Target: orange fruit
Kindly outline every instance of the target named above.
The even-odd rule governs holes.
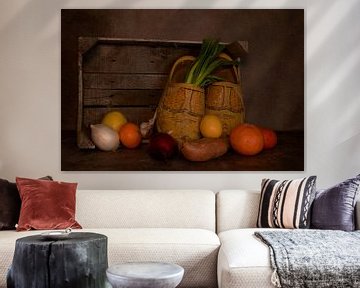
[[[212,138],[219,138],[222,134],[222,125],[221,121],[219,117],[215,115],[208,114],[204,116],[203,117],[200,123],[200,131],[203,137]]]
[[[139,126],[133,123],[129,122],[124,124],[120,127],[119,134],[119,139],[123,146],[124,146],[131,149],[134,148],[138,147],[141,143],[142,137],[140,131]]]
[[[262,134],[263,134],[264,142],[264,149],[270,149],[276,146],[277,142],[277,135],[274,130],[267,128],[261,128]]]
[[[111,112],[107,112],[104,116],[101,123],[113,129],[114,131],[119,132],[120,129],[122,125],[126,123],[127,121],[126,117],[120,112],[118,111],[109,111]]]
[[[232,148],[238,153],[245,155],[255,155],[261,152],[264,146],[264,142],[263,135],[261,131],[257,126],[250,124],[244,123],[246,124],[241,124],[233,128],[230,134],[230,143]]]

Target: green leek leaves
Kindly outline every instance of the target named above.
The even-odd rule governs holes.
[[[235,63],[232,61],[226,60],[218,57],[220,53],[224,50],[225,46],[221,44],[216,40],[212,39],[204,39],[201,48],[199,55],[193,63],[190,68],[185,78],[185,83],[192,84],[203,88],[208,85],[214,82],[224,80],[219,77],[211,75],[216,69],[222,66],[228,65],[232,65]]]

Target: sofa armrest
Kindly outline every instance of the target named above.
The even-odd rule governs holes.
[[[360,230],[360,199],[358,199],[356,203],[355,210],[355,228],[356,230]]]

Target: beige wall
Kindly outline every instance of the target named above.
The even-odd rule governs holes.
[[[360,93],[360,50],[360,2],[356,0],[339,1],[333,0],[300,1],[295,0],[289,1],[270,0],[264,1],[219,1],[171,1],[167,6],[163,6],[164,1],[77,1],[20,0],[16,1],[2,1],[0,7],[0,177],[14,180],[15,176],[37,177],[48,174],[59,180],[79,182],[80,188],[94,189],[127,188],[208,188],[214,190],[229,188],[259,188],[262,177],[290,178],[313,174],[318,175],[318,186],[323,187],[332,184],[341,179],[360,173]],[[305,142],[305,169],[304,173],[232,172],[208,172],[204,173],[184,172],[85,172],[60,172],[60,161],[61,98],[60,35],[60,8],[159,8],[305,8]]]

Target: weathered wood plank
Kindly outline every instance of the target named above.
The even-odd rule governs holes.
[[[117,110],[124,114],[128,121],[133,123],[140,124],[145,121],[147,121],[152,118],[155,112],[156,108],[144,107],[128,107],[106,108],[102,108],[98,107],[96,108],[88,107],[84,107],[84,117],[83,119],[85,127],[87,127],[91,124],[95,124],[100,123],[103,117],[107,112]]]
[[[248,52],[248,42],[246,41],[235,41],[226,45],[226,49],[230,56],[234,58],[234,59],[239,58],[243,62],[245,62]]]
[[[101,45],[97,45],[86,54],[83,56],[83,72],[95,72],[138,73],[167,73],[171,68],[176,59],[184,55],[193,55],[197,53],[192,49],[183,47],[179,48],[171,47],[159,47],[132,45],[116,45],[105,44]]]
[[[93,37],[79,37],[78,40],[78,51],[81,55],[86,52],[94,46],[98,41],[98,39]]]
[[[167,74],[113,74],[91,73],[83,73],[83,88],[89,88],[112,89],[163,89],[167,80],[168,76]]]
[[[107,106],[109,107],[118,105],[125,106],[157,106],[163,90],[159,89],[154,89],[120,90],[116,90],[88,89],[84,89],[84,105],[87,106],[96,105]]]

